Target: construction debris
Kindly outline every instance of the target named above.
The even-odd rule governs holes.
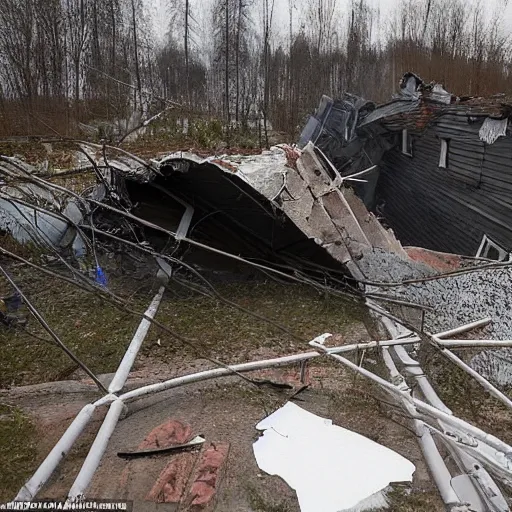
[[[186,443],[174,445],[162,448],[154,449],[140,450],[128,452],[118,452],[118,456],[121,458],[131,458],[146,457],[156,455],[162,455],[167,454],[176,453],[197,448],[205,442],[205,438],[202,436],[196,436]]]
[[[357,506],[359,510],[380,508],[387,505],[385,495],[381,492],[394,482],[411,482],[416,467],[406,459],[393,451],[351,431],[332,424],[331,420],[324,419],[304,410],[290,402],[260,422],[255,428],[265,432],[252,446],[259,467],[265,472],[282,477],[296,492],[302,512],[339,512],[353,509]]]
[[[437,84],[426,85],[412,73],[403,78],[400,96],[381,108],[349,95],[336,103],[326,97],[301,138],[301,149],[281,145],[256,156],[204,157],[182,151],[147,162],[119,148],[77,142],[77,149],[96,175],[97,184],[81,195],[43,178],[32,168],[17,160],[0,158],[0,228],[11,233],[18,242],[31,242],[53,257],[67,272],[55,271],[0,246],[1,255],[96,294],[109,303],[142,319],[108,389],[89,371],[103,396],[82,409],[16,499],[33,499],[43,488],[99,408],[110,407],[68,495],[75,500],[85,497],[115,428],[132,402],[192,382],[235,375],[261,391],[274,381],[245,378],[244,372],[328,357],[372,381],[393,399],[411,424],[447,509],[504,512],[510,509],[499,486],[512,487],[512,446],[457,416],[442,402],[416,356],[427,347],[446,357],[509,408],[512,402],[498,386],[512,383],[512,362],[506,357],[512,334],[510,299],[509,229],[498,217],[509,207],[494,198],[499,215],[493,216],[488,199],[493,182],[484,164],[479,180],[485,194],[460,188],[455,175],[462,175],[460,159],[464,141],[457,139],[461,130],[483,138],[482,160],[509,141],[507,109],[496,122],[496,108],[456,99]],[[153,325],[201,353],[198,343],[184,338],[155,319],[170,283],[179,282],[196,292],[215,297],[296,339],[290,329],[218,295],[214,283],[237,276],[252,280],[258,274],[285,282],[298,282],[366,306],[388,340],[328,347],[328,333],[310,342],[316,351],[235,365],[205,356],[216,368],[129,390],[124,388],[148,330]],[[413,465],[396,454],[329,423],[289,403],[258,425],[267,431],[253,447],[259,464],[265,471],[283,476],[296,491],[303,510],[336,510],[375,505],[374,497],[394,481],[412,479]],[[159,289],[145,313],[123,302],[111,291],[97,255],[126,253],[150,274],[158,274]],[[206,447],[197,468],[188,505],[192,509],[210,503],[230,447],[223,442]],[[427,151],[434,133],[442,134],[435,173],[444,173],[434,185],[430,174],[427,188],[411,165]],[[365,479],[351,467],[345,478],[338,478],[349,448],[360,462],[362,449],[370,457],[382,454],[385,461],[364,469]],[[149,495],[160,500],[179,468],[192,472],[190,461],[168,466]],[[378,349],[391,375],[389,381],[365,368],[365,350]],[[471,217],[460,214],[434,245],[442,223],[454,220],[446,214],[459,208],[468,193]],[[484,348],[469,364],[451,350],[461,347]],[[59,346],[66,348],[25,296],[19,295]],[[432,209],[429,194],[444,188],[442,215]],[[325,471],[306,472],[321,455],[324,466],[334,467],[335,483]],[[288,423],[288,412],[299,419],[313,430],[296,432]],[[414,210],[407,210],[407,188],[422,194]],[[168,491],[175,503],[180,502],[186,479]],[[284,443],[292,466],[273,459]],[[363,351],[357,364],[339,354]],[[478,328],[467,340],[445,339]],[[130,455],[153,454],[161,449],[153,446]],[[22,292],[6,271],[2,272],[16,290]],[[346,446],[334,457],[333,446]],[[184,437],[173,445],[188,445]],[[463,220],[465,229],[452,227]],[[403,248],[401,240],[416,246]],[[437,251],[460,252],[458,256]]]

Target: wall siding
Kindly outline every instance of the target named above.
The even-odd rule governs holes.
[[[380,212],[404,245],[422,246],[429,249],[474,256],[479,248],[483,235],[486,234],[508,250],[512,252],[512,138],[510,134],[491,145],[483,144],[478,135],[482,122],[468,123],[466,115],[447,115],[440,118],[422,135],[414,138],[412,158],[402,154],[399,147],[390,150],[381,161],[381,172],[377,189],[378,195],[377,202],[381,203]],[[439,137],[450,139],[447,169],[438,167],[441,147]]]

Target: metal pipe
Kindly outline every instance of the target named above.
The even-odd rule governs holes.
[[[362,176],[373,171],[377,168],[377,165],[374,165],[374,166],[359,172],[353,174],[342,178],[343,180],[347,180]]]
[[[240,373],[279,366],[283,366],[312,359],[323,355],[316,351],[260,361],[232,365],[227,368],[219,368],[208,370],[171,379],[167,381],[142,387],[123,394],[119,398],[124,401],[127,401],[140,398],[147,395],[160,392],[184,385],[205,380],[227,376],[231,376],[235,372]],[[354,344],[331,348],[324,348],[329,353],[337,354],[386,346],[390,346],[407,343],[411,344],[419,342],[413,338],[409,340],[387,340],[378,342],[374,341],[358,344]]]
[[[420,366],[419,362],[411,358],[408,353],[404,348],[404,347],[399,345],[394,347],[394,350],[397,355],[401,361],[406,367],[418,367]],[[423,374],[423,371],[420,372]]]
[[[427,378],[418,362],[412,359],[402,346],[397,346],[393,348],[398,357],[405,366],[407,373],[414,377],[427,401],[435,407],[443,411],[448,414],[452,414],[451,410],[443,403]],[[381,321],[392,336],[396,338],[407,335],[411,332],[398,324],[385,317],[381,317]]]
[[[87,404],[75,418],[66,431],[30,479],[24,485],[15,498],[15,501],[30,501],[34,499],[37,494],[47,482],[59,464],[67,454],[90,420],[96,408],[95,404]]]
[[[465,464],[459,468],[468,474],[478,489],[492,504],[492,509],[501,511],[508,510],[505,499],[496,485],[483,466],[485,464],[492,468],[495,474],[506,481],[510,481],[510,474],[507,457],[499,451],[501,462],[496,459],[497,452],[484,443],[479,443],[476,449],[461,442],[454,441],[453,435],[460,436],[460,440],[467,436],[456,429],[447,436],[448,428],[443,421],[437,420],[443,432],[434,429],[446,443],[455,460],[464,460]],[[447,469],[442,458],[439,460],[440,455],[429,430],[427,436],[431,439],[425,441],[420,437],[419,442],[434,479],[444,501],[453,499],[451,481],[451,477],[443,472],[443,467]],[[452,414],[440,399],[423,372],[420,366],[409,366],[405,369],[415,377],[427,401],[444,412]],[[402,326],[384,318],[387,327],[391,335],[395,338],[399,338],[402,331]],[[476,346],[477,340],[469,340],[468,345]],[[433,427],[422,422],[424,431]],[[406,408],[410,411],[408,401],[402,400]],[[452,343],[437,339],[439,344]],[[418,419],[413,422],[417,432]],[[395,371],[396,367],[393,360],[389,358]],[[400,351],[395,346],[395,350],[399,356]],[[460,501],[466,501],[466,497],[462,496]],[[473,452],[473,457],[465,452]],[[475,322],[468,327],[474,328]],[[480,460],[480,464],[476,464],[476,459]],[[462,340],[455,340],[452,342],[456,343]],[[387,349],[383,349],[384,356]],[[438,469],[434,468],[437,463]],[[482,321],[476,324],[481,325]],[[467,329],[468,325],[462,328]]]
[[[100,429],[83,464],[81,469],[70,490],[68,496],[71,500],[83,497],[85,492],[91,481],[95,472],[98,467],[105,452],[109,440],[116,426],[122,411],[125,406],[122,400],[118,399],[112,403]]]
[[[461,359],[448,349],[444,348],[441,351],[444,355],[467,373],[480,383],[482,387],[488,391],[494,397],[499,400],[509,408],[512,409],[512,401],[504,394],[481,375],[461,360]],[[436,337],[433,338],[437,341]]]
[[[437,339],[438,343],[443,347],[462,348],[487,348],[508,347],[512,347],[512,340],[449,340]]]
[[[421,367],[406,367],[405,371],[414,377],[420,388],[422,393],[427,401],[432,405],[438,409],[448,414],[453,415],[452,411],[444,404],[428,380]]]
[[[481,496],[488,506],[490,510],[497,512],[510,512],[508,505],[500,490],[487,471],[479,460],[462,449],[454,442],[442,437],[443,441],[452,454],[453,458],[459,469],[469,476],[474,487],[481,490]],[[502,472],[500,469],[500,477]],[[505,481],[507,479],[505,474]]]
[[[452,476],[449,471],[435,443],[430,430],[426,428],[425,423],[419,420],[414,420],[415,429],[419,437],[419,441],[421,449],[434,480],[437,487],[445,504],[453,504],[461,501],[451,485]]]
[[[360,367],[343,357],[336,354],[325,352],[325,347],[310,341],[310,345],[319,349],[328,355],[379,384],[397,396],[402,397],[422,412],[435,418],[444,421],[448,424],[467,433],[477,439],[487,444],[496,450],[505,454],[512,453],[512,448],[508,445],[494,436],[485,432],[478,428],[454,416],[448,414],[416,398],[410,396],[392,384],[362,367]],[[510,464],[507,461],[507,468],[512,469],[512,460]]]
[[[391,380],[400,390],[407,391],[410,389],[404,378],[398,370],[389,352],[389,347],[383,347],[382,352],[383,360],[389,371],[391,376]]]
[[[462,451],[473,458],[482,465],[486,465],[491,471],[507,485],[510,487],[512,486],[512,472],[508,469],[507,462],[503,464],[498,461],[495,455],[482,450],[480,445],[476,447],[460,443],[451,436],[446,433],[441,431],[430,425],[426,424],[424,425],[440,436],[447,446],[451,444],[457,447],[459,451]],[[504,509],[508,511],[510,509]]]
[[[453,336],[459,334],[478,328],[483,327],[489,324],[493,320],[489,317],[483,319],[449,330],[444,332],[435,334],[435,338],[439,338],[440,339]]]
[[[418,362],[412,359],[407,353],[403,347],[399,346],[393,348],[397,356],[405,367],[405,371],[415,379],[421,390],[427,402],[448,414],[452,414],[452,412],[441,400],[427,378]]]
[[[146,336],[152,324],[150,320],[154,318],[160,305],[166,287],[161,286],[145,313],[145,316],[142,320],[110,384],[108,388],[109,393],[116,393],[122,390],[139,351]]]
[[[434,480],[446,505],[453,504],[456,499],[460,502],[465,501],[465,496],[457,496],[451,484],[452,477],[433,439],[431,432],[432,427],[419,420],[414,420],[413,425],[418,436],[419,444]],[[481,487],[482,491],[493,504],[497,506],[492,510],[509,510],[502,506],[505,502],[503,496],[481,464],[476,464],[477,460],[469,455],[455,441],[436,429],[446,443],[456,461],[464,460],[465,464],[459,465],[460,469],[470,475],[473,483]],[[451,414],[450,410],[446,408],[431,386],[428,380],[419,367],[409,368],[411,374],[415,376],[421,388],[423,382],[430,388],[431,393],[422,388],[425,397],[435,406]],[[487,462],[492,461],[492,467],[502,476],[507,474],[499,464],[488,456],[479,453],[480,458]],[[400,374],[389,354],[389,361],[384,357],[385,363],[392,375]],[[407,401],[401,400],[409,414],[414,416],[415,410]],[[439,422],[441,428],[445,430],[443,423]],[[383,355],[389,350],[384,347]],[[475,466],[480,468],[475,470]],[[472,479],[476,477],[476,482]]]
[[[432,437],[430,430],[426,428],[424,422],[414,418],[413,423],[414,429],[418,437],[419,444],[428,466],[441,495],[443,501],[446,505],[456,503],[460,501],[451,485],[451,475]],[[383,355],[384,361],[390,373],[394,380],[402,379],[402,384],[398,387],[405,391],[409,389],[403,377],[398,370],[394,362],[389,353],[389,348],[383,348]],[[416,414],[415,408],[406,400],[401,397],[400,400],[407,412],[414,417]]]

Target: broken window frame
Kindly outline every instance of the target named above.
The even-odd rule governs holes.
[[[408,129],[403,129],[402,132],[402,147],[401,149],[403,154],[410,157],[413,157],[413,146],[412,137],[409,133]]]
[[[497,243],[490,238],[485,234],[484,234],[479,248],[475,257],[480,258],[491,259],[497,261],[503,262],[508,261],[512,261],[512,257],[511,253],[507,251]],[[499,258],[498,259],[489,257],[489,253],[492,249],[497,250]]]
[[[450,139],[444,138],[440,138],[441,147],[440,150],[439,168],[449,168],[449,155],[450,143]]]

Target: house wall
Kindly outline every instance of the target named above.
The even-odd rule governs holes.
[[[403,155],[399,146],[389,151],[382,159],[377,202],[381,206],[377,209],[393,229],[403,245],[421,246],[429,249],[472,256],[476,255],[484,233],[508,251],[512,251],[512,137],[509,133],[491,145],[480,142],[479,133],[484,117],[469,123],[466,114],[452,113],[443,115],[421,135],[413,135],[413,157]],[[448,168],[439,168],[441,145],[440,137],[449,139]]]

